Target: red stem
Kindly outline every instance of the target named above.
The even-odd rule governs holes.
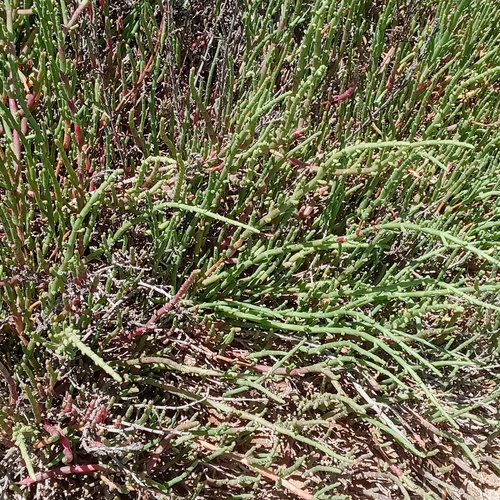
[[[83,465],[79,465],[65,466],[56,468],[46,471],[37,473],[35,479],[28,477],[25,478],[18,483],[20,485],[28,485],[44,481],[58,475],[81,474],[86,474],[95,472],[100,471],[105,472],[109,470],[107,467],[99,464],[87,464]]]
[[[157,321],[164,315],[174,309],[178,303],[186,294],[188,290],[192,285],[200,272],[199,270],[194,270],[189,276],[179,289],[177,293],[173,296],[171,300],[159,309],[155,311],[151,317],[146,324],[144,328],[137,328],[135,331],[136,334],[142,334],[145,330],[152,329]]]
[[[64,30],[67,32],[76,22],[81,13],[84,11],[89,3],[89,0],[85,0],[81,2],[81,3],[76,9],[73,14],[66,26],[64,26]]]
[[[58,435],[60,437],[62,446],[63,446],[63,451],[65,456],[63,460],[64,463],[70,463],[73,459],[73,455],[70,443],[67,437],[63,433],[63,432],[54,426],[48,423],[44,423],[44,429],[52,436]]]
[[[14,381],[6,367],[0,361],[0,371],[6,380],[8,386],[11,399],[11,403],[15,406],[18,400],[18,395],[16,386]]]
[[[353,94],[356,87],[356,82],[353,82],[355,83],[351,86],[344,92],[338,95],[333,97],[332,100],[333,103],[339,103],[344,101]]]
[[[21,144],[19,134],[15,128],[12,132],[13,136],[13,150],[17,160],[16,165],[16,174],[19,167],[19,162],[21,155]],[[9,96],[9,109],[13,116],[16,117],[18,109],[16,101],[14,97]],[[10,92],[12,96],[16,95],[15,94],[15,88],[11,73],[10,72],[8,81],[9,81]]]

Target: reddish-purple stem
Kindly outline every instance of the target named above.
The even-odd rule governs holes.
[[[64,458],[62,459],[63,463],[67,464],[72,462],[73,460],[73,453],[72,451],[70,442],[68,438],[60,431],[59,434],[60,434],[61,442],[63,448]]]
[[[356,87],[356,82],[354,82],[354,84],[349,87],[346,91],[338,95],[333,97],[332,100],[333,103],[339,103],[344,101],[348,98],[353,94]]]
[[[74,131],[78,149],[80,152],[83,148],[83,146],[84,144],[81,129],[75,122],[74,127]]]
[[[8,386],[11,399],[11,403],[15,406],[18,400],[18,395],[16,386],[14,381],[6,367],[4,366],[2,362],[0,362],[0,371],[4,377],[6,381]]]
[[[66,26],[64,26],[64,30],[67,32],[76,22],[78,18],[81,14],[86,8],[89,2],[89,0],[85,0],[81,2],[81,3],[76,9],[73,14]]]
[[[26,117],[22,117],[21,120],[21,131],[23,135],[27,135],[28,129],[28,120]]]
[[[72,396],[67,391],[66,395],[66,399],[65,404],[63,410],[64,413],[73,413],[74,407],[73,409],[72,400]]]
[[[160,308],[156,310],[146,324],[144,328],[137,328],[135,331],[136,334],[142,334],[146,330],[153,328],[157,321],[165,314],[169,312],[175,308],[178,303],[186,294],[188,290],[192,285],[201,271],[195,269],[189,276],[186,280],[181,286],[176,294],[172,297],[170,301]]]
[[[48,423],[44,423],[44,429],[52,436],[59,436],[61,440],[61,443],[63,447],[63,451],[65,456],[63,460],[64,463],[70,463],[73,459],[73,455],[70,443],[67,437],[63,433],[62,431],[58,429],[54,426]]]
[[[79,465],[65,466],[56,468],[46,471],[37,473],[35,479],[28,477],[25,478],[18,483],[20,485],[28,485],[44,481],[58,475],[81,474],[86,474],[100,471],[104,472],[108,471],[108,468],[102,465],[98,464],[87,464],[83,465]]]
[[[164,451],[168,444],[172,439],[172,435],[167,435],[163,439],[157,447],[152,455],[149,459],[146,465],[146,469],[149,475],[154,468],[157,462],[160,460],[162,452]]]
[[[18,283],[19,283],[19,278],[16,276],[12,276],[14,277],[8,278],[5,282],[4,280],[0,280],[0,287],[5,287],[6,285],[10,285],[12,286]]]
[[[15,128],[12,132],[13,136],[13,150],[16,157],[18,161],[16,163],[16,174],[19,167],[19,162],[21,155],[21,146],[20,139],[18,131]],[[10,97],[9,96],[8,102],[9,100],[9,110],[15,118],[18,110],[16,101],[14,97]],[[12,73],[10,73],[9,78],[9,82],[10,92],[12,96],[16,95],[15,94],[15,88],[14,83],[12,77]]]
[[[59,431],[52,425],[48,423],[44,423],[44,429],[52,436],[57,436],[59,435]]]
[[[89,419],[91,415],[94,410],[97,401],[98,400],[95,399],[91,400],[80,423],[82,425],[86,424]]]
[[[92,423],[92,427],[93,427],[98,424],[104,423],[106,419],[108,414],[108,410],[106,406],[105,405],[101,405]]]

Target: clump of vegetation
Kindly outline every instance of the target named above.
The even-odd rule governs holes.
[[[499,244],[500,36],[495,22],[500,8],[495,0],[421,1],[285,0],[281,2],[208,0],[32,1],[5,0],[0,18],[0,399],[1,493],[7,498],[233,498],[361,499],[366,498],[465,498],[471,484],[488,493],[499,471]]]

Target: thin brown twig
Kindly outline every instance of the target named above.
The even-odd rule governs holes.
[[[143,357],[117,362],[120,364],[124,364],[128,366],[134,366],[144,364],[162,364],[182,373],[193,374],[197,374],[203,376],[223,376],[225,372],[201,368],[194,366],[180,364],[164,356],[160,357],[156,356],[141,356]]]
[[[144,68],[139,76],[138,80],[133,84],[133,88],[123,96],[114,111],[117,114],[121,109],[127,102],[131,96],[136,94],[140,86],[151,69],[156,56],[160,46],[161,40],[163,35],[163,31],[166,27],[165,18],[163,18],[161,22],[160,27],[155,45],[151,54]]]
[[[146,471],[150,474],[153,470],[155,466],[160,459],[162,454],[169,446],[171,440],[178,436],[178,434],[182,432],[190,429],[199,425],[197,421],[188,421],[180,424],[167,435],[163,439],[160,443],[156,448],[146,464]]]
[[[196,277],[200,274],[200,270],[193,270],[184,283],[181,286],[176,294],[164,305],[153,313],[153,314],[146,324],[146,329],[152,329],[156,323],[161,317],[175,308],[180,300],[185,296],[188,290],[192,285],[196,279]]]
[[[471,119],[471,123],[478,126],[483,127],[495,127],[500,125],[500,120],[498,120],[492,123],[483,123],[478,121],[472,120]]]
[[[269,480],[275,481],[277,483],[281,483],[281,485],[291,493],[304,500],[313,500],[313,495],[286,479],[282,478],[270,470],[257,464],[250,464],[248,458],[233,452],[226,452],[222,453],[227,457],[237,461],[249,468],[257,471],[264,477]],[[219,451],[220,448],[208,442],[198,438],[197,442],[204,448],[210,451]]]

